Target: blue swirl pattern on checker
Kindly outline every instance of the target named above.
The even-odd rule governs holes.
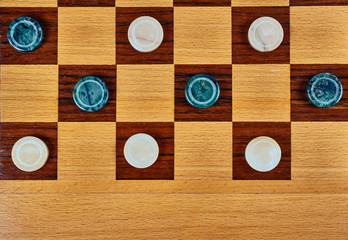
[[[95,112],[99,110],[105,106],[108,100],[109,94],[106,84],[102,80],[97,77],[93,76],[87,76],[78,81],[75,86],[73,92],[73,98],[77,106],[81,109],[87,112]]]
[[[25,52],[29,52],[34,50],[38,48],[42,44],[43,38],[43,31],[41,25],[34,19],[30,17],[24,16],[15,19],[11,23],[8,28],[7,35],[8,41],[13,47],[19,51]]]
[[[210,107],[215,104],[219,97],[220,93],[220,89],[218,84],[216,80],[211,76],[207,74],[199,74],[194,76],[190,79],[186,85],[185,91],[185,95],[188,102],[193,106],[197,108],[206,108]]]
[[[307,86],[307,94],[308,98],[312,104],[318,107],[324,108],[328,108],[333,106],[337,104],[340,100],[342,96],[343,92],[343,88],[341,83],[338,78],[334,75],[330,73],[321,73],[314,76],[309,82]]]

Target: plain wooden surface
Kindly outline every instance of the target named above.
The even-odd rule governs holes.
[[[346,0],[290,0],[290,5],[293,6],[313,6],[317,5],[318,6],[340,6],[340,5],[344,6],[348,5],[348,1]]]
[[[57,0],[1,0],[0,3],[0,7],[57,7]]]
[[[174,65],[118,65],[117,74],[117,89],[118,93],[117,98],[117,122],[172,122],[174,119]]]
[[[174,0],[174,6],[231,6],[231,0]]]
[[[68,8],[60,7],[58,10],[58,25],[59,23],[58,34],[59,41],[58,48],[58,63],[61,64],[72,65],[77,64],[110,65],[115,64],[115,15],[116,9],[111,7],[100,7],[96,8],[86,7],[74,7]]]
[[[347,42],[348,36],[348,30],[347,26],[348,22],[348,6],[306,6],[302,7],[294,7],[290,9],[291,29],[291,64],[348,64],[348,46]],[[322,16],[333,11],[335,14],[328,18],[323,18]],[[311,18],[311,22],[307,20]]]
[[[116,2],[116,6],[119,7],[172,7],[173,5],[173,0],[145,0],[147,1],[141,0],[117,0]]]
[[[260,6],[289,6],[289,0],[232,0],[232,6],[235,7]]]
[[[58,6],[61,7],[78,7],[76,6],[85,7],[114,7],[115,5],[115,0],[102,0],[104,1],[96,0],[57,0],[58,2]]]
[[[58,83],[57,79],[58,73],[58,66],[54,65],[3,65],[1,68],[1,93],[0,97],[1,103],[1,122],[57,122],[58,118],[57,112],[58,106]]]
[[[174,64],[231,64],[231,7],[178,7],[174,9],[174,38],[175,42],[174,47]]]
[[[266,65],[260,65],[251,64],[241,65],[233,64],[233,121],[272,121],[276,122],[281,121],[286,122],[290,121],[290,65],[284,64],[274,65],[270,64]]]

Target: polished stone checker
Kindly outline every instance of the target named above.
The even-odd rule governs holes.
[[[25,52],[29,52],[34,50],[38,48],[42,44],[43,38],[43,31],[41,25],[34,19],[30,17],[24,16],[15,19],[11,23],[8,28],[7,35],[8,41],[13,47],[19,51]]]
[[[216,80],[212,76],[205,74],[199,74],[194,76],[190,79],[186,85],[185,91],[185,95],[188,102],[193,106],[197,108],[206,108],[210,107],[215,104],[219,97],[220,93],[220,89],[218,84]]]
[[[73,98],[77,106],[81,109],[88,112],[95,112],[99,110],[104,107],[107,103],[109,94],[106,84],[102,80],[97,77],[93,76],[87,76],[78,81],[75,86],[73,92]]]
[[[307,86],[307,94],[308,98],[313,105],[319,107],[324,108],[328,108],[333,106],[337,104],[340,100],[342,96],[343,92],[343,88],[341,83],[337,77],[330,73],[321,73],[314,76],[310,81]]]

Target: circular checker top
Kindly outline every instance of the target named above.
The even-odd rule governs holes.
[[[150,52],[155,50],[161,45],[164,36],[163,29],[161,25],[155,18],[147,16],[143,16],[134,20],[129,27],[128,32],[128,39],[131,44],[137,51],[142,52]]]
[[[87,76],[78,81],[75,86],[73,92],[73,97],[74,101],[79,108],[85,111],[90,112],[95,112],[99,110],[105,106],[108,100],[109,94],[106,84],[102,80],[97,77],[93,76]]]
[[[15,143],[12,149],[12,160],[15,165],[21,170],[27,172],[32,172],[37,170],[44,166],[47,161],[49,154],[48,149],[46,145],[41,139],[31,136],[27,136],[20,139]]]
[[[145,168],[149,167],[155,163],[159,155],[159,147],[155,139],[151,136],[143,133],[139,133],[132,136],[128,139],[124,147],[124,155],[126,159],[129,164],[136,168]]]
[[[337,104],[340,100],[343,94],[343,88],[341,83],[337,77],[330,73],[321,73],[314,76],[309,82],[307,86],[307,96],[311,103],[315,106],[323,108],[328,108],[333,106]]]
[[[249,28],[248,35],[249,42],[252,47],[256,50],[262,52],[269,52],[274,50],[279,47],[283,40],[284,34],[283,29],[281,25],[276,19],[269,17],[262,17],[257,19],[253,22]]]
[[[281,158],[281,149],[277,142],[273,139],[269,137],[263,136],[255,138],[249,142],[246,148],[245,153],[245,157],[247,162],[253,169],[257,171],[264,172],[270,171],[276,167],[279,163]]]
[[[13,47],[19,51],[25,52],[29,52],[34,50],[38,48],[42,44],[43,38],[43,32],[42,28],[38,22],[34,19],[30,17],[24,16],[15,19],[11,23],[8,28],[7,33],[7,37],[9,42]]]
[[[216,103],[219,97],[220,93],[220,89],[218,84],[216,80],[211,76],[207,74],[199,74],[194,76],[187,82],[185,90],[185,95],[188,102],[193,106],[197,108],[206,108],[210,107]]]

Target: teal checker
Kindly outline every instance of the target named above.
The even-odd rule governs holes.
[[[321,73],[314,76],[309,82],[307,86],[307,96],[310,102],[315,106],[323,108],[328,108],[333,106],[337,104],[340,100],[342,96],[343,92],[343,88],[341,83],[338,78],[334,75],[330,73]]]
[[[102,108],[106,105],[108,100],[109,94],[106,84],[102,80],[97,77],[93,76],[87,76],[78,81],[75,86],[73,92],[73,97],[74,101],[79,108],[85,111],[90,112],[96,112]]]
[[[43,31],[41,25],[34,19],[30,17],[24,16],[15,19],[11,23],[8,28],[7,35],[8,40],[11,45],[16,49],[23,52],[29,52],[34,50],[38,48],[42,44],[43,38]]]
[[[199,74],[194,76],[187,82],[185,90],[185,95],[188,102],[193,106],[197,108],[208,108],[215,104],[219,97],[220,93],[220,89],[218,84],[216,80],[211,76],[207,74]]]

